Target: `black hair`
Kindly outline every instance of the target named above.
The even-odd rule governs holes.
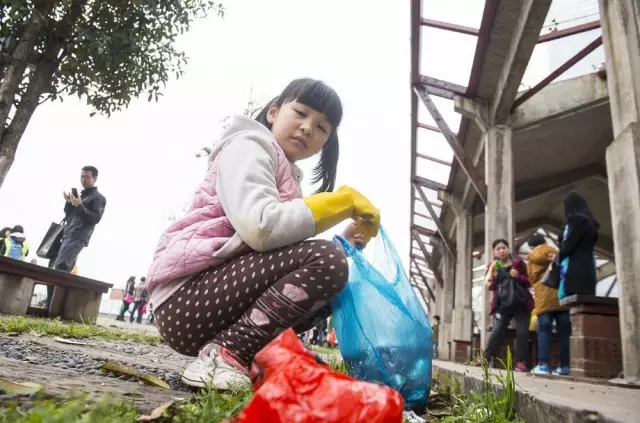
[[[434,320],[440,321],[441,319],[439,315],[435,315],[434,318]]]
[[[502,238],[497,238],[499,239],[494,240],[492,244],[492,249],[495,249],[497,245],[502,244],[503,244],[508,248],[510,247],[508,242],[507,240]]]
[[[297,101],[324,114],[331,125],[333,129],[327,141],[322,150],[320,160],[313,170],[313,183],[320,183],[320,186],[316,192],[329,192],[334,190],[339,156],[339,142],[337,130],[341,122],[343,110],[341,100],[335,91],[323,82],[307,78],[293,80],[287,85],[280,95],[272,100],[256,115],[255,120],[271,129],[271,124],[268,123],[267,117],[269,108],[273,105],[279,107],[288,102]]]
[[[598,230],[600,226],[589,208],[585,198],[577,192],[573,191],[567,194],[563,201],[564,205],[565,216],[568,221],[572,217],[578,215],[585,216],[590,219],[597,230]]]
[[[1,234],[0,232],[0,236],[2,236],[2,238],[7,231],[12,231],[12,228],[8,227],[4,227],[6,228],[3,228]]]
[[[527,241],[528,245],[530,248],[534,248],[540,245],[546,244],[546,240],[544,236],[538,233],[537,233],[529,237]]]
[[[12,229],[12,233],[24,233],[24,229],[23,226],[19,225],[17,225]]]
[[[146,282],[146,277],[141,277],[140,281],[141,279],[141,282]]]
[[[82,171],[89,172],[91,173],[94,178],[97,178],[99,173],[97,168],[93,166],[86,166],[82,168]]]
[[[132,276],[128,279],[127,283],[134,282],[136,278],[134,277],[136,276]]]

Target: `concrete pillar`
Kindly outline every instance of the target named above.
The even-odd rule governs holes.
[[[619,306],[624,378],[640,382],[640,105],[640,0],[600,0],[600,20],[602,25],[606,59],[607,81],[611,107],[614,140],[607,149],[606,157],[617,276],[620,284]]]
[[[511,245],[513,241],[514,225],[514,179],[512,137],[512,129],[507,125],[495,125],[488,128],[484,135],[485,149],[485,179],[487,187],[487,202],[485,212],[485,261],[489,262],[492,258],[492,251],[491,244],[495,239],[502,238],[507,239]],[[486,343],[487,326],[491,323],[488,316],[491,294],[483,289],[485,300],[485,311],[481,319],[481,341],[483,348]]]
[[[454,361],[458,361],[455,359],[456,351],[470,347],[472,332],[472,314],[473,244],[472,240],[473,226],[473,218],[470,212],[466,210],[460,210],[456,217],[456,249],[457,255],[455,275],[455,299],[453,317],[452,337],[454,354]]]
[[[455,263],[448,254],[443,254],[441,270],[443,281],[443,288],[439,290],[439,295],[435,296],[438,304],[438,313],[441,318],[439,345],[439,351],[440,359],[448,360],[450,356],[450,350],[452,339],[452,325],[453,319],[454,297],[455,281],[454,277],[455,273]]]

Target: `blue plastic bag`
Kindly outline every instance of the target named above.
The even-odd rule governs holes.
[[[351,376],[358,379],[387,385],[401,393],[407,407],[422,412],[428,401],[430,391],[432,358],[432,330],[425,312],[403,269],[400,258],[382,227],[373,247],[382,252],[382,262],[375,267],[364,254],[341,237],[335,236],[334,241],[342,246],[350,262],[348,284],[331,303],[335,330],[341,354]]]

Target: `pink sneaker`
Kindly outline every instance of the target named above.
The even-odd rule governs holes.
[[[529,368],[527,366],[524,362],[517,362],[514,367],[514,371],[517,372],[522,372],[527,373],[529,372]]]
[[[198,358],[189,364],[182,374],[182,379],[185,384],[196,387],[202,388],[208,383],[212,383],[215,388],[220,390],[231,391],[247,389],[251,387],[251,382],[248,375],[248,369],[228,349],[213,344],[209,344],[200,351]]]

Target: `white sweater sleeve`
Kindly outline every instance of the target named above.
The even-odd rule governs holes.
[[[240,238],[255,251],[264,252],[308,239],[316,234],[316,224],[310,209],[301,198],[286,202],[280,202],[276,185],[277,155],[271,139],[256,131],[246,131],[239,133],[222,148],[218,162],[216,189],[221,204],[227,216]]]

